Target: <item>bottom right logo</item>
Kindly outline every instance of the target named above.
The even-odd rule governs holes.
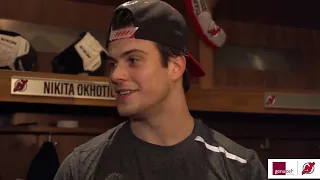
[[[315,166],[315,162],[308,162],[304,164],[302,168],[302,175],[307,174],[312,174],[314,172]]]

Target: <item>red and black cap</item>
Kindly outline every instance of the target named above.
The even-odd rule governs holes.
[[[187,60],[189,60],[188,64],[188,68],[191,76],[196,77],[204,76],[205,74],[203,69],[196,59],[193,58],[191,54],[187,50],[187,41],[188,39],[187,34],[188,28],[185,20],[183,16],[174,8],[170,5],[163,1],[157,0],[133,0],[122,4],[116,8],[114,14],[122,10],[128,10],[132,13],[134,20],[134,27],[129,27],[121,29],[113,30],[112,27],[112,22],[109,27],[107,44],[114,40],[126,38],[133,38],[149,40],[161,44],[185,51]]]

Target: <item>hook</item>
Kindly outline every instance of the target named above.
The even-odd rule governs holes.
[[[271,149],[270,148],[270,141],[268,136],[266,139],[265,137],[265,144],[260,144],[260,147],[265,150]]]
[[[51,142],[55,145],[53,146],[55,146],[59,143],[55,141],[56,142],[52,142],[52,138],[52,133],[49,133],[48,142]]]
[[[52,133],[49,133],[48,142],[51,142],[52,140]]]

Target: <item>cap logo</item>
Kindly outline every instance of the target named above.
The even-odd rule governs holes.
[[[137,0],[133,1],[129,1],[122,4],[122,6],[127,6],[132,5],[138,2]]]
[[[134,37],[135,32],[137,31],[138,27],[132,27],[128,28],[125,28],[117,30],[111,30],[110,36],[109,39],[111,41],[117,40],[119,39],[130,38]]]

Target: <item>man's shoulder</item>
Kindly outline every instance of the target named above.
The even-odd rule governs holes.
[[[95,162],[95,160],[99,159],[105,148],[106,148],[112,143],[119,133],[120,130],[122,129],[126,122],[124,122],[108,130],[104,133],[93,138],[87,142],[75,148],[73,152],[78,158],[78,162],[79,160],[81,162],[90,160],[91,162]]]
[[[259,179],[263,180],[267,178],[266,172],[255,150],[247,148],[232,140],[223,134],[203,124],[203,131],[206,133],[202,133],[202,136],[197,136],[196,140],[205,144],[205,147],[213,153],[208,157],[212,159],[212,164],[220,167],[222,166],[229,170],[229,176],[235,177],[244,177],[247,179]]]
[[[247,160],[250,159],[255,152],[254,150],[247,148],[243,146],[226,136],[220,132],[209,127],[203,124],[203,129],[206,133],[202,136],[198,136],[195,140],[205,143],[207,148],[212,151],[217,153],[221,153],[225,154],[226,158],[237,161],[240,163],[247,163]]]
[[[75,179],[87,179],[87,177],[91,177],[94,173],[96,167],[98,163],[98,160],[106,147],[111,143],[112,143],[115,138],[126,122],[124,122],[110,129],[104,133],[75,148],[73,152],[66,157],[62,163],[56,175],[55,179],[71,179],[72,176]]]
[[[125,124],[127,122],[124,122],[108,130],[104,133],[93,138],[87,142],[77,147],[77,148],[80,153],[85,153],[94,151],[102,149],[106,148],[104,147],[106,146],[112,142],[118,133],[122,128]]]
[[[255,152],[253,149],[250,149],[240,144],[226,136],[220,132],[216,130],[212,129],[210,129],[211,131],[211,136],[218,147],[219,147],[220,151],[222,151],[226,154],[229,159],[235,160],[241,163],[247,163],[248,159],[250,159]]]

